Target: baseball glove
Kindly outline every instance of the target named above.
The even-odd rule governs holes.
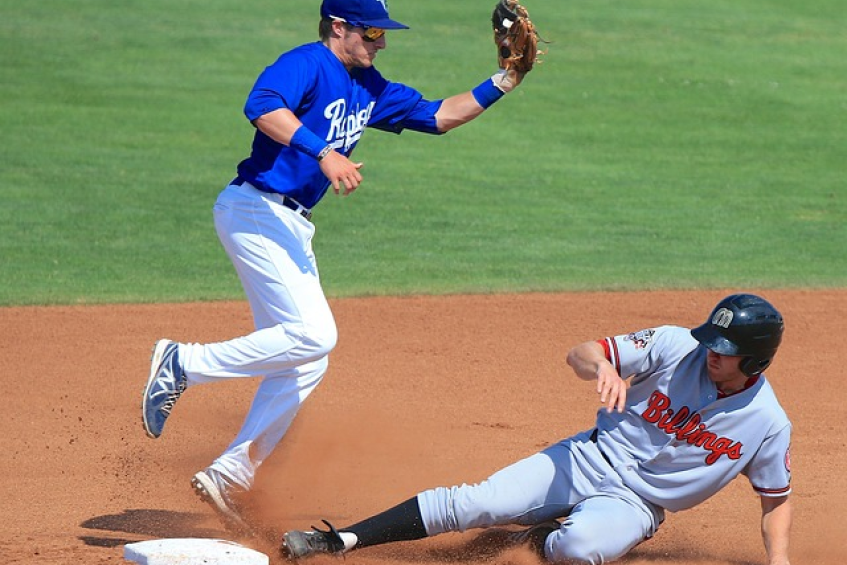
[[[492,24],[494,32],[494,41],[498,51],[498,61],[500,68],[508,71],[512,70],[524,74],[530,71],[538,60],[539,51],[538,44],[540,38],[529,16],[527,9],[515,0],[499,0],[492,14]]]

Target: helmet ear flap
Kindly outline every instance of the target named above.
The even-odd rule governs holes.
[[[741,362],[739,366],[740,370],[745,374],[752,377],[761,373],[771,364],[772,358],[760,359],[751,356],[749,357],[745,357]]]

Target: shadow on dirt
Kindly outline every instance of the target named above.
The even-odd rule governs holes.
[[[84,521],[80,524],[81,528],[128,534],[134,534],[144,539],[153,538],[209,538],[220,537],[222,530],[206,527],[201,525],[209,519],[206,514],[159,510],[139,509],[128,509],[119,514],[97,516]],[[142,540],[121,538],[90,536],[81,536],[78,538],[87,545],[102,547],[114,547]]]

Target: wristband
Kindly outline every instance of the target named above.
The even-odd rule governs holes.
[[[471,91],[476,100],[484,109],[488,108],[505,95],[505,92],[499,89],[493,82],[492,78],[488,78]]]
[[[320,160],[325,154],[321,155],[327,148],[332,149],[329,145],[305,126],[300,126],[291,138],[289,146],[317,160]]]
[[[317,156],[317,161],[322,161],[333,149],[332,145],[327,145]]]

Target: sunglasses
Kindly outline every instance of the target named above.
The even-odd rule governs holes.
[[[385,29],[374,27],[368,27],[362,26],[364,30],[363,39],[368,42],[374,42],[381,38],[385,35],[386,31]]]
[[[351,24],[344,19],[339,17],[331,16],[334,20],[343,22],[351,28],[356,27],[363,29],[363,39],[368,42],[374,42],[385,36],[386,30],[382,28],[373,27],[362,25],[357,25]]]

